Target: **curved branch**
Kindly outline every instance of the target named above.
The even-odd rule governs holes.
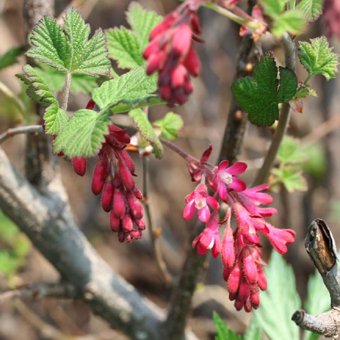
[[[12,166],[4,152],[0,148],[0,207],[18,226],[29,237],[36,247],[59,271],[63,279],[72,284],[80,295],[89,305],[93,311],[109,322],[112,327],[119,329],[129,336],[134,339],[159,339],[159,329],[163,316],[159,308],[149,301],[145,299],[127,282],[112,272],[110,268],[100,257],[76,225],[71,214],[67,200],[60,183],[59,178],[55,178],[49,185],[45,196],[40,195]]]
[[[316,219],[311,224],[308,229],[307,235],[305,241],[305,247],[307,252],[310,256],[315,266],[319,272],[329,293],[331,300],[331,310],[328,311],[317,316],[313,316],[308,314],[302,310],[297,311],[293,314],[292,319],[299,327],[330,337],[335,337],[339,335],[340,325],[340,267],[338,266],[336,245],[331,232],[327,224],[322,219]]]

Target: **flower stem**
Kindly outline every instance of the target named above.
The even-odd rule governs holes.
[[[214,3],[209,3],[205,4],[205,7],[215,11],[216,12],[239,24],[242,25],[246,25],[247,21],[243,18],[235,14],[229,10],[218,5]]]
[[[162,256],[159,240],[156,235],[158,230],[155,230],[152,217],[151,210],[148,197],[148,187],[149,161],[148,157],[142,157],[143,171],[143,192],[144,202],[143,202],[146,215],[148,222],[148,226],[150,230],[150,237],[153,250],[155,257],[156,262],[159,272],[161,275],[164,282],[167,286],[171,284],[172,278],[168,271],[167,267]]]
[[[186,160],[188,162],[192,162],[199,163],[199,160],[192,156],[184,150],[175,144],[169,141],[162,138],[160,138],[160,140],[163,144],[176,153]]]
[[[291,113],[290,112],[290,103],[284,103],[281,109],[280,116],[277,128],[274,135],[269,149],[262,166],[260,169],[254,182],[254,185],[258,185],[266,182],[269,176],[270,172],[277,155],[279,147],[281,143],[286,132]],[[285,54],[286,61],[286,65],[289,69],[293,70],[295,69],[296,53],[295,45],[294,43],[288,34],[285,34],[282,39],[283,46]]]

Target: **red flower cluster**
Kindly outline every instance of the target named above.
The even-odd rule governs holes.
[[[150,42],[144,52],[144,58],[148,60],[147,71],[149,75],[157,71],[159,74],[158,84],[161,97],[171,105],[178,103],[182,104],[187,101],[188,96],[193,90],[190,80],[190,76],[197,76],[200,71],[201,65],[197,54],[193,47],[193,38],[197,38],[200,33],[200,25],[197,11],[203,0],[187,0],[173,12],[167,15],[162,22],[155,27],[150,34]]]
[[[142,232],[145,228],[145,224],[143,220],[143,208],[141,203],[142,195],[133,178],[135,170],[135,166],[133,161],[125,149],[126,145],[130,142],[130,138],[125,131],[113,124],[109,126],[109,133],[106,137],[98,156],[92,179],[92,192],[96,195],[102,194],[101,198],[101,202],[103,210],[110,213],[110,219],[111,229],[118,234],[119,242],[128,241],[141,238]],[[74,169],[77,174],[83,176],[86,171],[86,158],[72,158],[72,164]],[[86,108],[91,108],[90,102]]]
[[[247,167],[245,163],[237,162],[230,166],[228,161],[221,162],[216,168],[207,162],[211,152],[211,146],[203,154],[200,161],[189,161],[189,170],[194,182],[200,182],[194,191],[186,197],[186,205],[182,216],[186,219],[192,218],[196,210],[200,220],[206,224],[204,229],[193,242],[193,247],[196,247],[198,253],[202,255],[211,250],[214,258],[221,254],[224,270],[224,278],[227,283],[230,299],[235,301],[235,306],[238,311],[243,308],[248,312],[259,306],[260,300],[259,292],[266,289],[267,284],[263,269],[264,264],[261,251],[259,232],[266,236],[275,250],[282,254],[287,253],[287,245],[293,242],[295,238],[295,231],[288,229],[277,229],[264,219],[278,212],[273,208],[263,206],[272,203],[272,197],[263,191],[269,188],[266,184],[251,188],[247,188],[245,183],[237,177],[245,171]],[[219,221],[218,210],[222,203],[227,204],[227,212],[223,221]],[[237,222],[233,232],[231,221],[232,215]],[[225,226],[222,238],[220,240],[220,230],[221,226]],[[212,193],[208,194],[208,187]]]

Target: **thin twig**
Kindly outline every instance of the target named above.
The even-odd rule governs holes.
[[[270,171],[276,158],[279,147],[286,132],[287,127],[290,119],[290,104],[285,102],[282,106],[279,119],[277,128],[274,135],[269,149],[267,153],[263,164],[257,175],[253,185],[258,185],[264,183],[267,179],[270,173]],[[295,45],[294,43],[288,34],[285,34],[282,39],[285,54],[286,62],[286,67],[292,70],[296,69],[295,68],[295,62],[296,56]]]
[[[304,144],[313,144],[317,142],[335,130],[339,128],[340,128],[340,116],[338,115],[333,115],[335,116],[330,119],[329,119],[317,127],[310,133],[304,137],[302,138],[301,142]]]
[[[24,126],[15,128],[11,128],[4,132],[5,133],[0,134],[0,144],[7,140],[8,139],[16,135],[21,134],[41,133],[43,133],[43,126],[41,125],[31,125],[27,126]]]
[[[0,304],[7,300],[17,298],[24,299],[28,299],[35,300],[45,298],[63,298],[67,299],[76,297],[76,293],[75,289],[72,285],[68,284],[60,283],[37,283],[35,284],[29,285],[5,291],[0,293]]]
[[[148,187],[149,164],[149,160],[146,156],[142,158],[143,170],[143,185],[144,207],[148,222],[148,226],[150,230],[150,237],[153,250],[157,266],[163,280],[166,285],[170,285],[172,281],[172,278],[168,270],[163,258],[159,241],[159,236],[157,231],[154,227],[148,196],[148,191],[149,185]]]
[[[175,144],[169,141],[162,138],[160,138],[160,140],[163,144],[176,153],[186,160],[188,162],[195,162],[199,163],[199,160],[194,157],[181,148]]]

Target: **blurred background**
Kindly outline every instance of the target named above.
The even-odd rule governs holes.
[[[290,191],[283,185],[276,186],[273,200],[280,213],[271,220],[275,226],[293,228],[297,233],[296,243],[290,247],[286,258],[293,266],[297,279],[297,289],[303,299],[306,294],[307,276],[313,271],[313,266],[304,249],[304,237],[308,226],[314,218],[323,218],[328,222],[336,240],[340,242],[340,143],[339,78],[328,82],[320,78],[314,79],[312,85],[319,95],[305,100],[302,114],[298,108],[293,114],[288,133],[295,138],[301,156],[300,167],[303,171],[303,178],[299,190]],[[198,46],[203,67],[202,75],[194,81],[194,93],[183,107],[176,107],[173,111],[182,115],[185,124],[176,143],[198,158],[210,143],[214,147],[212,161],[216,162],[220,148],[231,99],[230,86],[233,80],[240,41],[237,25],[203,8],[200,12],[204,43]],[[164,284],[155,262],[149,236],[146,232],[143,239],[131,244],[120,244],[109,228],[109,216],[100,209],[100,200],[91,193],[91,171],[84,177],[78,177],[73,171],[69,161],[60,159],[62,175],[77,222],[98,251],[114,270],[130,282],[143,294],[162,307],[166,307],[171,294],[171,288]],[[105,322],[93,315],[85,304],[80,301],[61,301],[50,299],[35,301],[9,300],[0,298],[0,339],[126,339],[107,327]],[[160,241],[163,257],[174,280],[179,273],[188,246],[192,224],[182,219],[184,197],[194,189],[183,160],[167,149],[163,160],[150,159],[150,190],[149,197],[154,226],[163,232]],[[26,237],[0,212],[0,291],[20,285],[57,280],[58,274],[30,243]],[[236,312],[228,297],[224,285],[221,261],[209,259],[193,299],[193,310],[190,324],[201,339],[213,338],[214,326],[211,319],[212,311],[216,310],[234,331],[243,332],[249,322],[250,316],[243,312]],[[16,99],[27,100],[15,75],[21,72],[26,59],[21,55],[17,64],[0,71],[0,133],[17,125],[34,123],[36,118],[29,110],[22,110]],[[124,14],[131,0],[87,0],[73,2],[90,24],[93,31],[100,27],[104,29],[127,24]],[[25,28],[22,0],[0,0],[0,56],[10,48],[25,46]],[[240,160],[248,162],[249,168],[244,178],[250,184],[270,142],[272,129],[248,126]],[[17,136],[3,143],[4,149],[20,171],[24,170],[25,136]],[[174,9],[179,2],[170,0],[137,1],[147,8],[152,9],[163,15]],[[305,40],[325,33],[325,21],[321,18],[305,32],[301,39]],[[85,107],[90,94],[78,93],[71,96],[70,111]],[[282,52],[272,39],[264,37],[263,42],[264,50],[274,49],[278,60],[282,60]],[[158,120],[170,109],[166,107],[156,107],[151,109],[151,117]],[[56,17],[63,11],[70,1],[56,0]],[[298,80],[304,80],[306,75],[300,64],[297,68]],[[336,52],[340,53],[340,44],[336,37],[331,37]],[[265,258],[269,257],[270,248],[267,244],[264,248]],[[141,162],[136,155],[135,161],[139,166],[137,173],[141,174]]]

